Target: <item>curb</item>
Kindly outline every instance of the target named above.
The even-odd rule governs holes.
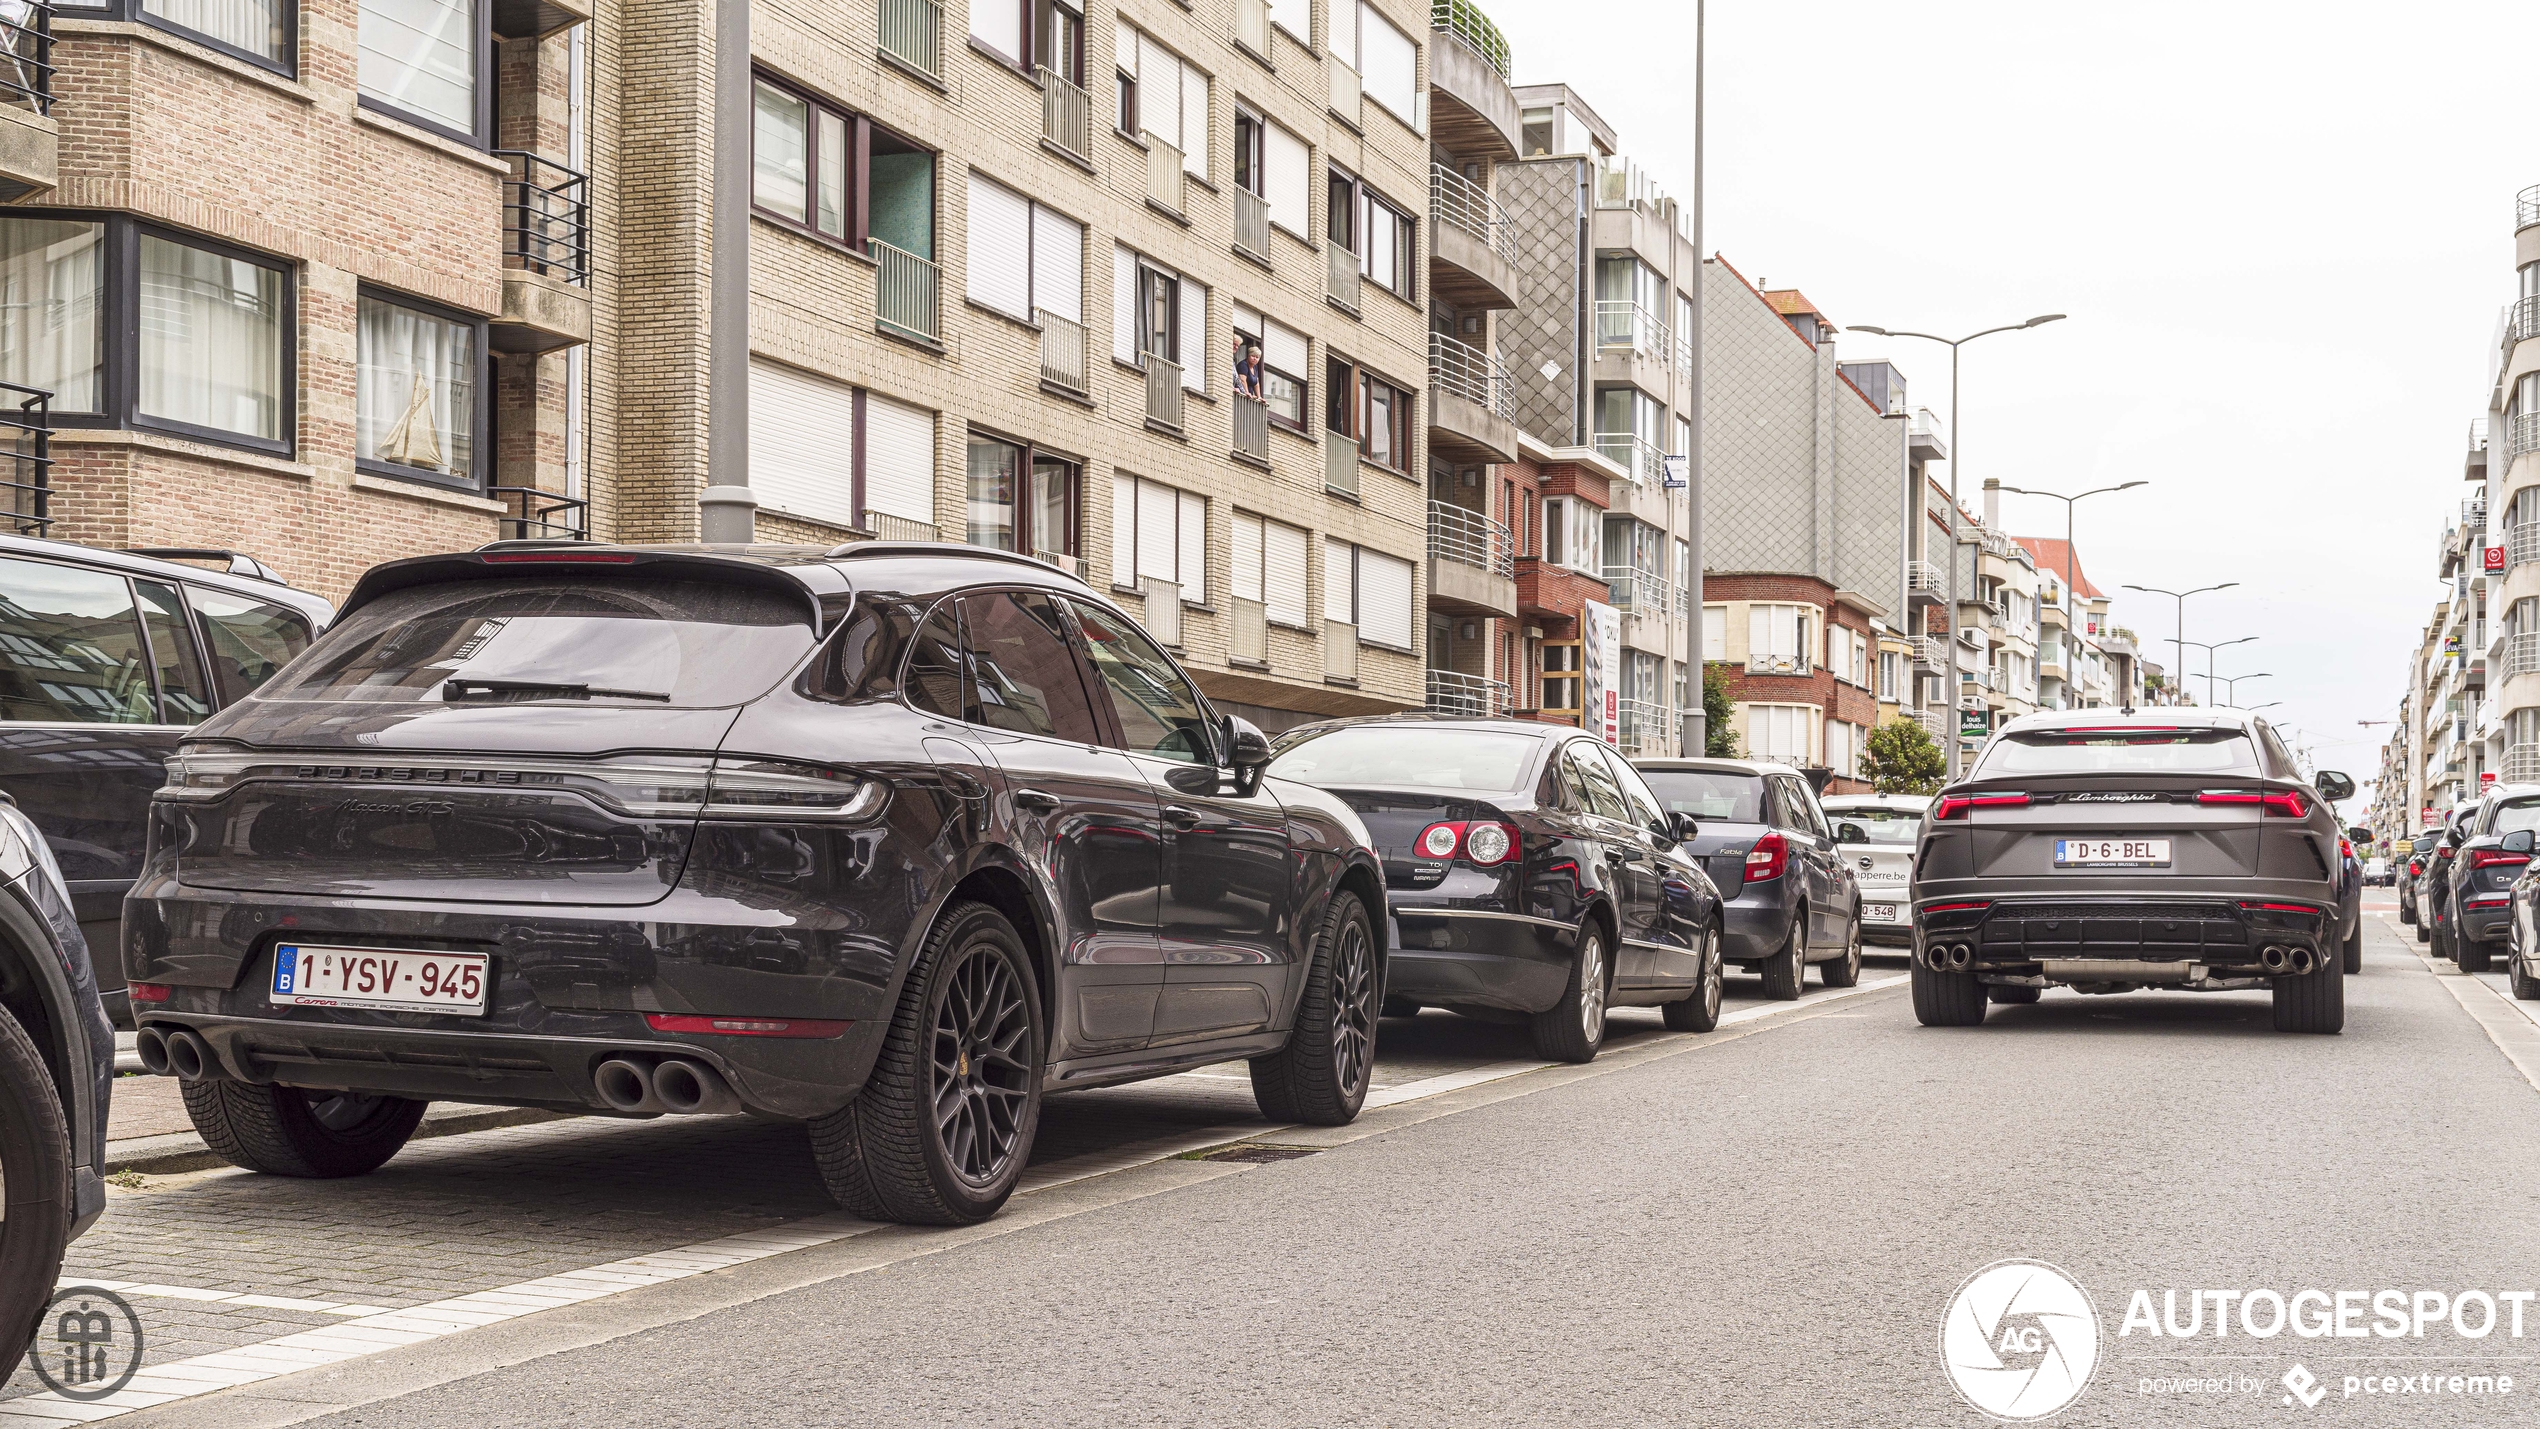
[[[125,1171],[165,1175],[223,1167],[232,1164],[192,1133],[173,1133],[108,1143],[103,1176]],[[573,1114],[537,1108],[471,1108],[439,1116],[427,1115],[410,1139],[421,1140],[561,1120]]]

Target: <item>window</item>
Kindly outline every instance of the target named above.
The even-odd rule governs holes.
[[[481,81],[493,52],[485,0],[360,0],[358,82],[361,100],[423,125],[475,144],[491,138],[491,89]],[[207,9],[225,5],[230,0],[202,0]]]
[[[961,599],[951,597],[940,602],[913,642],[903,688],[908,704],[918,711],[957,721],[968,718],[967,679],[961,623]]]
[[[970,7],[970,38],[976,44],[987,49],[1009,66],[1024,67],[1027,59],[1024,41],[1027,5],[1023,0],[979,0]]]
[[[1046,736],[1088,745],[1103,741],[1074,651],[1065,632],[1068,613],[1053,598],[1037,593],[1008,592],[969,595],[962,598],[970,687],[966,693],[973,723],[1003,730]]]
[[[1524,158],[1546,157],[1554,151],[1555,115],[1553,108],[1526,109],[1521,116],[1521,153]]]
[[[1614,747],[1600,744],[1592,747],[1603,758],[1628,810],[1628,820],[1639,827],[1665,826],[1656,795],[1647,782],[1622,754]],[[1591,747],[1583,743],[1580,748]]]
[[[1726,661],[1725,631],[1727,609],[1725,605],[1705,605],[1704,613],[1703,657],[1705,661]]]
[[[1303,335],[1270,320],[1251,308],[1238,304],[1232,311],[1238,363],[1247,358],[1251,347],[1261,348],[1261,395],[1273,421],[1298,432],[1305,432],[1309,395],[1308,383],[1302,374],[1309,370],[1309,342]]]
[[[1042,556],[1072,556],[1078,552],[1079,467],[1074,462],[1019,444],[975,432],[969,437],[967,457],[967,510],[965,538],[970,545]]]
[[[1301,629],[1307,628],[1307,571],[1309,534],[1301,529],[1238,510],[1233,517],[1232,579],[1234,596],[1263,604],[1269,622]]]
[[[1413,400],[1411,393],[1339,356],[1327,357],[1327,426],[1334,431],[1357,438],[1363,460],[1406,474],[1410,471]]]
[[[1750,758],[1804,767],[1811,763],[1811,732],[1817,713],[1813,706],[1751,704],[1744,707],[1746,718],[1746,748]]]
[[[1546,559],[1592,576],[1601,574],[1602,529],[1605,516],[1603,509],[1576,497],[1551,497],[1543,500],[1543,548]]]
[[[1334,166],[1327,173],[1327,238],[1360,256],[1363,279],[1409,301],[1416,300],[1416,275],[1421,257],[1414,220],[1408,212],[1375,193],[1355,177]]]
[[[1177,584],[1184,604],[1207,603],[1206,540],[1207,498],[1115,471],[1113,482],[1113,584],[1126,589],[1142,589],[1146,579]]]
[[[1602,564],[1608,571],[1629,572],[1644,578],[1654,586],[1665,579],[1661,571],[1667,537],[1664,531],[1650,523],[1629,517],[1609,516],[1602,524]],[[1660,602],[1663,593],[1653,590],[1639,595],[1642,601],[1656,607],[1655,613],[1666,614]]]
[[[1422,128],[1418,100],[1418,49],[1414,40],[1393,25],[1371,5],[1359,5],[1359,64],[1365,97],[1381,105],[1406,125],[1416,129]]]
[[[152,724],[166,722],[159,713],[133,588],[121,575],[46,562],[0,558],[0,696],[0,719],[52,724],[73,723]]]
[[[1325,619],[1358,627],[1360,641],[1410,653],[1413,648],[1413,565],[1408,561],[1343,541],[1325,540]]]
[[[296,4],[281,0],[141,0],[135,8],[139,18],[219,50],[287,75],[296,73]],[[92,6],[78,0],[66,0],[56,11],[74,11],[93,8],[112,11],[123,7],[103,2]]]
[[[1859,757],[1865,732],[1859,726],[1830,718],[1825,725],[1826,764],[1840,777],[1859,778]]]
[[[1620,822],[1629,820],[1630,812],[1613,772],[1601,756],[1597,740],[1574,740],[1564,747],[1563,758],[1565,780],[1578,804],[1590,814]]]
[[[1114,274],[1114,360],[1143,369],[1150,355],[1181,365],[1184,390],[1206,392],[1205,334],[1207,287],[1155,264],[1127,247],[1116,247]]]
[[[206,429],[280,444],[284,439],[284,350],[291,337],[284,321],[284,269],[146,233],[139,238],[139,311],[137,415],[176,426]]]
[[[1812,637],[1813,608],[1799,605],[1757,603],[1749,607],[1750,658],[1768,660],[1778,668],[1785,667],[1789,673],[1807,674],[1815,665]]]
[[[1881,651],[1878,658],[1878,669],[1879,673],[1877,693],[1879,699],[1888,702],[1899,702],[1902,698],[1902,654],[1895,651]]]
[[[1233,159],[1235,185],[1258,196],[1266,196],[1265,142],[1264,137],[1265,121],[1249,109],[1239,105],[1236,112]]]
[[[1181,152],[1185,172],[1206,179],[1209,114],[1209,77],[1130,24],[1116,25],[1117,122],[1121,131],[1144,142],[1160,140]]]
[[[755,356],[749,370],[751,485],[764,510],[851,529],[866,529],[869,516],[879,514],[925,524],[933,523],[935,428],[934,413]]]
[[[1084,226],[972,171],[969,180],[968,296],[971,300],[1024,322],[1037,322],[1036,311],[1047,311],[1073,322],[1082,322]]]
[[[759,78],[755,86],[753,201],[760,211],[798,227],[806,227],[839,241],[848,241],[851,194],[847,176],[851,150],[848,116]]]
[[[477,489],[483,482],[477,460],[484,434],[485,333],[483,321],[365,293],[359,298],[356,432],[356,462],[396,475]]]
[[[1032,60],[1080,88],[1085,84],[1085,23],[1080,0],[1033,0],[1031,7],[1032,29]]]
[[[100,315],[103,302],[107,229],[104,223],[30,219],[0,219],[0,379],[53,392],[52,414],[104,412],[104,353]]]
[[[1829,647],[1828,666],[1838,679],[1857,685],[1868,685],[1868,652],[1871,644],[1865,636],[1846,627],[1829,626],[1827,632]]]
[[[1067,602],[1076,615],[1087,652],[1116,719],[1124,749],[1180,762],[1214,764],[1217,744],[1208,708],[1182,673],[1142,632],[1109,612],[1083,602]]]
[[[218,685],[220,702],[227,705],[257,690],[283,666],[308,647],[313,636],[307,620],[296,612],[238,595],[189,584],[187,597],[200,623],[213,679]]]

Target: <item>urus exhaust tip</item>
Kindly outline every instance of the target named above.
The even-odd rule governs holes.
[[[2289,955],[2289,965],[2295,974],[2306,974],[2312,971],[2314,966],[2314,957],[2308,948],[2294,948]]]
[[[2261,965],[2270,972],[2279,972],[2284,970],[2289,963],[2287,950],[2280,946],[2271,945],[2262,949],[2260,956]]]
[[[1964,944],[1953,945],[1949,952],[1949,966],[1954,971],[1963,971],[1972,964],[1973,956],[1971,948]]]

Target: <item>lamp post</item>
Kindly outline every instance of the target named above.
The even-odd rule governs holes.
[[[2258,672],[2232,677],[2222,677],[2221,684],[2234,692],[2224,697],[2226,705],[2236,705],[2236,684],[2239,679],[2272,677],[2270,672]]]
[[[1956,779],[1963,757],[1959,707],[1958,606],[1956,550],[1959,521],[1959,474],[1963,458],[1963,439],[1959,423],[1959,348],[1977,339],[1997,333],[2029,329],[2062,319],[2067,315],[2056,313],[2036,316],[2021,323],[1994,327],[1954,339],[1917,331],[1892,330],[1870,325],[1854,325],[1847,330],[1891,337],[1915,338],[1943,343],[1950,349],[1952,386],[1948,435],[1951,550],[1947,554],[1947,592],[1950,628],[1946,643],[1949,655],[1945,680],[1949,735],[1945,748],[1948,779]]]
[[[2246,711],[2252,713],[2281,705],[2282,701],[2270,701],[2253,707]]]
[[[2217,649],[2253,641],[2259,638],[2253,635],[2210,644],[2203,642],[2180,642],[2184,645],[2206,649],[2208,653],[2208,699],[2211,703],[2215,698],[2214,654]]]
[[[2177,679],[2183,683],[2186,676],[2184,663],[2183,616],[2184,601],[2188,596],[2235,587],[2239,582],[2231,581],[2184,591],[2176,591],[2127,583],[2120,588],[2150,593],[2172,595],[2177,602],[2176,633],[2174,644],[2178,646],[2178,662]]]
[[[1688,392],[1689,448],[1686,458],[1687,537],[1686,583],[1688,612],[1686,680],[1680,715],[1680,754],[1689,759],[1707,754],[1707,723],[1704,698],[1706,667],[1704,599],[1704,421],[1703,336],[1705,323],[1703,261],[1705,170],[1705,0],[1695,0],[1693,75],[1693,187],[1690,237],[1696,262],[1691,298],[1692,358]]]
[[[2104,487],[2070,495],[2003,485],[1998,488],[2004,492],[2045,497],[2065,502],[2067,509],[2067,531],[2065,563],[2064,599],[2067,616],[2066,635],[2069,639],[2077,627],[2074,619],[2077,603],[2076,578],[2076,555],[2074,539],[2074,507],[2079,500],[2092,496],[2130,489],[2148,484],[2147,480],[2138,479],[2113,486]],[[2070,707],[2072,685],[2070,660],[2068,656],[2065,681],[2067,708]]]

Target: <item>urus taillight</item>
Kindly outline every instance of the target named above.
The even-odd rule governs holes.
[[[2309,812],[2306,800],[2296,791],[2270,792],[2247,790],[2219,790],[2209,789],[2198,792],[2195,801],[2201,805],[2223,805],[2244,804],[2261,806],[2265,815],[2305,819]]]
[[[1971,809],[1981,808],[2026,806],[2031,800],[2027,793],[1989,793],[1983,794],[1948,796],[1941,798],[1934,811],[1934,820],[1947,820],[1966,816]]]

